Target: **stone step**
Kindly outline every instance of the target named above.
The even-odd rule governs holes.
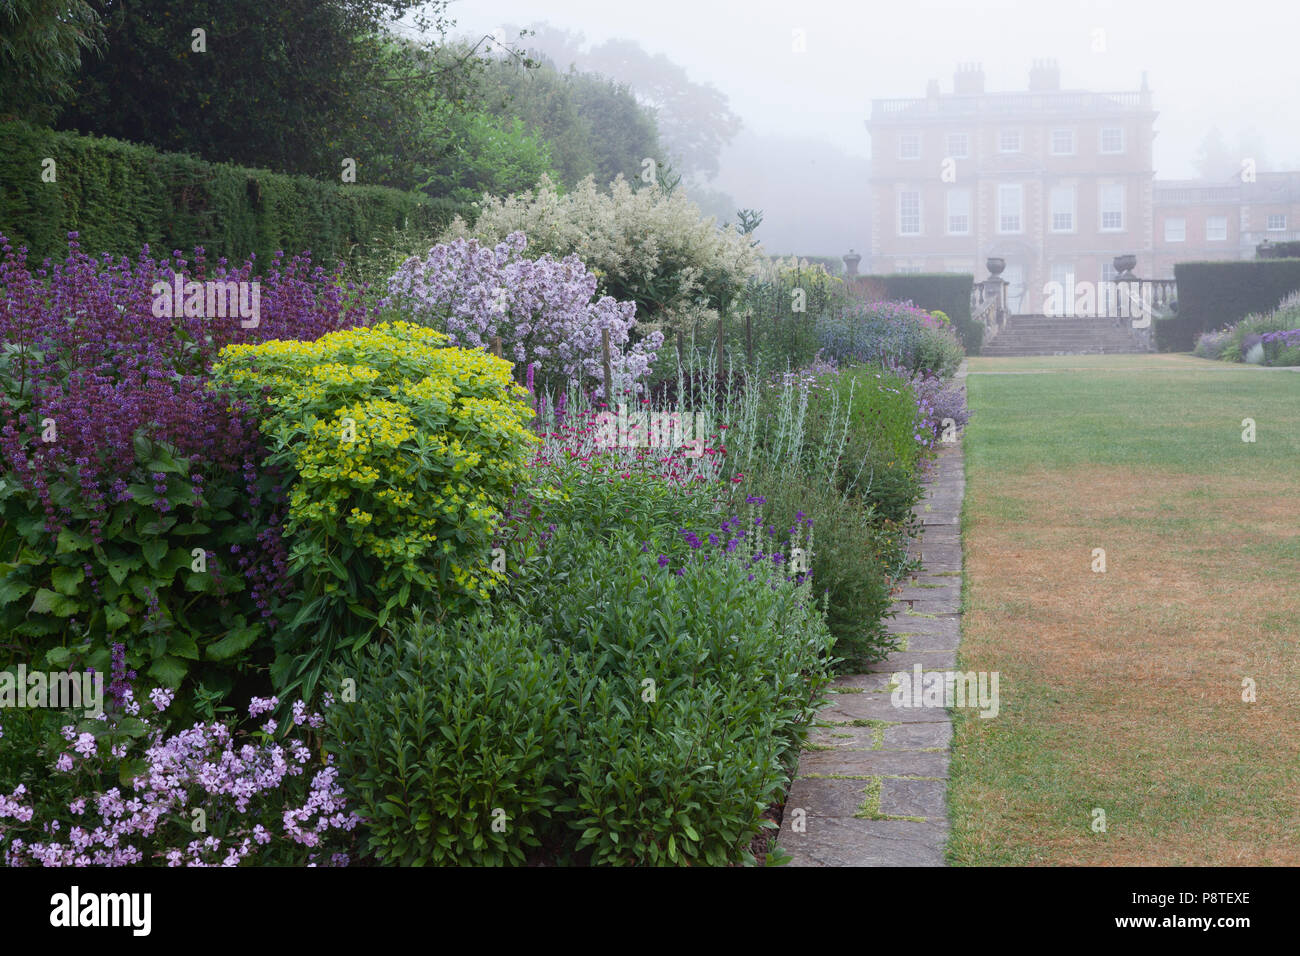
[[[1136,350],[1140,347],[1131,340],[1100,340],[1049,338],[1042,339],[1004,338],[1000,337],[989,344],[989,348],[998,345],[1003,348],[1038,348],[1052,346],[1086,348],[1090,347],[1114,349],[1131,348]]]
[[[1040,340],[1006,339],[1000,339],[988,344],[988,348],[1042,348],[1046,347],[1075,348],[1094,348],[1112,350],[1131,349],[1137,351],[1142,350],[1136,343],[1129,341],[1077,341],[1056,339],[1050,340]]]
[[[1137,354],[1149,354],[1145,351],[1137,349],[1127,350],[1085,350],[1020,349],[1016,350],[997,351],[981,350],[980,355],[984,357],[1024,357],[1104,355]]]

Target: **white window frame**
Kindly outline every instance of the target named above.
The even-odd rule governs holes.
[[[966,188],[949,189],[946,196],[945,221],[946,234],[951,235],[971,235],[972,198],[970,189]],[[954,212],[953,207],[953,199],[957,196],[964,197],[964,212],[956,214],[965,221],[965,228],[958,230],[953,229]]]
[[[1117,233],[1126,231],[1126,204],[1127,198],[1125,184],[1121,183],[1099,184],[1098,191],[1098,232]],[[1119,216],[1119,226],[1106,226],[1106,219],[1107,212],[1105,198],[1108,190],[1119,190],[1118,212]]]
[[[945,144],[948,158],[960,159],[969,158],[970,153],[969,148],[969,134],[964,132],[958,133],[950,133],[946,135]],[[962,148],[960,152],[953,148],[954,140],[959,138],[962,144]]]
[[[998,184],[997,191],[997,233],[1002,234],[1020,234],[1024,232],[1024,190],[1022,184],[1005,184]],[[1016,197],[1016,228],[1005,228],[1005,221],[1008,217],[1005,210],[1005,197],[1013,189]]]
[[[1059,283],[1064,288],[1069,288],[1071,276],[1077,278],[1073,262],[1053,262],[1050,267],[1050,280],[1055,283]]]
[[[920,133],[900,133],[898,151],[898,158],[901,160],[915,160],[921,158],[922,146],[922,137]],[[909,155],[904,145],[910,142],[915,142],[915,153]]]
[[[918,236],[922,234],[922,199],[920,190],[904,190],[899,192],[897,206],[897,228],[899,236]],[[916,231],[904,231],[904,214],[903,209],[904,199],[909,196],[914,196],[916,201]]]
[[[1050,151],[1052,155],[1074,155],[1076,151],[1076,143],[1075,130],[1072,128],[1058,128],[1052,130],[1050,136]],[[1057,138],[1060,133],[1069,136],[1069,148],[1065,150],[1057,150]]]
[[[1004,128],[999,130],[998,135],[998,152],[1004,154],[1014,154],[1023,152],[1023,131],[1019,128]],[[1011,149],[1006,148],[1005,141],[1005,137],[1013,134],[1015,137],[1015,147]]]
[[[1206,241],[1226,241],[1228,237],[1227,216],[1210,216],[1206,218]],[[1214,223],[1222,223],[1221,235],[1215,235],[1211,225]]]
[[[1186,242],[1186,221],[1185,217],[1166,217],[1164,221],[1164,241],[1167,243]],[[1175,223],[1180,224],[1176,234],[1171,235],[1171,225]]]
[[[1098,149],[1099,153],[1109,155],[1119,155],[1125,153],[1126,149],[1126,139],[1124,126],[1111,126],[1109,127],[1101,127],[1099,131]],[[1106,134],[1110,131],[1117,132],[1119,137],[1119,145],[1117,149],[1106,149]]]
[[[1287,215],[1284,213],[1275,213],[1267,215],[1266,222],[1266,231],[1274,232],[1275,231],[1286,231],[1287,227]],[[1272,225],[1275,219],[1280,221],[1280,225]]]
[[[1051,187],[1049,194],[1049,232],[1061,234],[1075,233],[1077,229],[1077,189],[1071,185],[1060,185]],[[1060,211],[1057,207],[1056,197],[1068,190],[1069,197],[1069,228],[1058,228],[1056,218]]]
[[[1075,290],[1079,287],[1074,262],[1058,262],[1051,263],[1049,271],[1050,282],[1059,287],[1064,315],[1072,317],[1075,313]],[[1043,309],[1046,311],[1046,301]]]

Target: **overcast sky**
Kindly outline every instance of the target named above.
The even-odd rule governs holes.
[[[1107,92],[1137,89],[1146,70],[1156,109],[1155,175],[1163,179],[1195,176],[1191,161],[1209,128],[1218,125],[1230,146],[1253,133],[1265,145],[1264,160],[1274,168],[1300,168],[1300,1],[1272,0],[1226,3],[1221,0],[900,0],[890,3],[869,0],[454,0],[450,9],[459,33],[491,33],[502,24],[540,21],[584,34],[588,43],[624,36],[683,65],[694,80],[711,82],[728,96],[732,108],[752,131],[830,140],[851,153],[868,157],[871,143],[863,125],[873,98],[922,96],[931,77],[948,93],[957,62],[982,61],[988,90],[1025,90],[1032,59],[1053,56],[1060,65],[1063,87]],[[807,53],[792,53],[792,30],[805,32]],[[1095,30],[1104,30],[1104,52],[1093,51]]]

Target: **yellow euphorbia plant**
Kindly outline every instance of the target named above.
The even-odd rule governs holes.
[[[303,604],[280,642],[273,678],[283,691],[301,684],[309,695],[327,659],[343,637],[358,649],[399,610],[415,603],[443,615],[461,613],[486,600],[505,574],[492,568],[490,543],[508,497],[525,473],[529,447],[536,440],[526,426],[533,415],[525,390],[513,382],[510,363],[482,351],[447,347],[443,334],[406,321],[333,332],[313,341],[278,341],[225,347],[213,372],[213,384],[255,409],[269,450],[267,465],[292,475],[285,532],[291,543],[291,572],[302,575]]]

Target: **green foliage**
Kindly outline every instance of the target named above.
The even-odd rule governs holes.
[[[660,141],[655,112],[639,102],[631,86],[588,73],[573,74],[573,94],[579,114],[591,129],[594,166],[593,174],[599,184],[609,184],[621,175],[630,179],[641,174],[643,160],[648,157],[666,156],[666,151]]]
[[[916,369],[933,372],[946,380],[955,374],[966,354],[956,339],[954,332],[950,327],[940,329],[922,328],[916,351]]]
[[[808,408],[800,428],[806,450],[796,468],[774,432],[765,443],[771,457],[760,457],[749,474],[749,491],[765,496],[764,521],[787,527],[799,510],[814,517],[813,577],[818,593],[827,593],[827,620],[837,639],[836,654],[857,663],[881,658],[894,644],[881,623],[891,604],[889,583],[905,569],[907,532],[911,529],[911,509],[921,497],[920,469],[925,450],[915,439],[918,412],[905,380],[872,366],[819,377],[820,387],[809,390]],[[777,407],[790,401],[770,391],[759,419],[776,423],[792,417]]]
[[[813,516],[814,547],[811,567],[814,592],[823,603],[826,622],[835,639],[834,655],[842,660],[845,671],[852,674],[887,655],[896,645],[896,639],[885,630],[884,623],[892,605],[891,582],[900,576],[906,564],[906,539],[899,528],[882,520],[862,498],[845,494],[830,483],[783,481],[777,474],[765,473],[754,478],[749,490],[766,498],[761,510],[763,522],[781,528],[791,526],[800,512]],[[891,471],[877,474],[873,485],[883,496],[887,482],[901,480]]]
[[[391,227],[376,232],[363,241],[352,244],[346,253],[343,280],[352,283],[361,290],[358,295],[367,307],[376,307],[388,294],[388,280],[406,260],[412,257],[425,255],[437,241],[434,236],[420,234],[415,231]]]
[[[641,483],[564,481],[581,503],[560,493],[539,499],[540,512],[520,533],[548,529],[546,544],[517,565],[508,594],[489,620],[486,612],[447,625],[417,619],[391,648],[372,649],[359,666],[356,703],[336,705],[328,716],[341,748],[342,781],[371,818],[370,849],[381,862],[462,863],[722,864],[748,861],[748,844],[765,826],[762,813],[783,794],[806,727],[829,679],[829,635],[808,589],[721,553],[664,567],[636,530],[619,526],[616,515],[624,507],[653,524],[657,541],[674,536],[677,513],[665,501],[643,508]],[[702,498],[689,498],[681,507],[698,518],[709,511]],[[504,810],[505,833],[491,829],[497,808]],[[584,505],[602,501],[608,510],[594,519]],[[352,676],[340,667],[333,679]]]
[[[7,185],[0,197],[0,222],[13,245],[26,244],[34,261],[65,252],[68,232],[78,231],[83,248],[133,257],[145,242],[158,251],[203,246],[211,260],[223,256],[237,262],[254,253],[263,268],[280,249],[295,253],[310,249],[316,262],[330,267],[357,245],[395,228],[425,235],[435,233],[463,206],[391,189],[328,182],[200,161],[188,155],[163,153],[119,141],[37,129],[22,123],[0,123],[0,181]],[[57,182],[42,182],[42,161],[47,157],[55,159]]]
[[[421,188],[433,195],[449,197],[453,201],[469,205],[484,194],[503,195],[532,188],[543,175],[551,172],[548,144],[526,130],[521,119],[503,120],[481,113],[454,116],[452,122],[458,132],[453,151],[436,165],[422,181]]]
[[[682,67],[661,54],[650,55],[633,40],[613,39],[588,47],[584,36],[537,22],[529,24],[527,44],[530,56],[544,56],[564,68],[594,73],[627,86],[652,110],[664,151],[694,183],[713,178],[717,174],[720,150],[741,129],[741,121],[730,109],[725,96],[709,84],[693,81]],[[641,155],[658,156],[660,152],[646,152]]]
[[[107,42],[102,57],[86,58],[75,84],[75,100],[58,120],[61,128],[115,137],[169,151],[189,152],[210,161],[235,163],[336,180],[344,156],[361,162],[360,184],[412,186],[409,174],[395,181],[376,177],[396,166],[408,169],[422,142],[423,104],[455,102],[459,88],[476,67],[477,57],[458,50],[442,52],[425,38],[445,32],[445,0],[427,4],[413,0],[189,0],[181,11],[172,0],[91,0],[104,22]],[[403,40],[395,40],[389,24],[403,18]],[[193,29],[203,28],[202,50]]]
[[[581,832],[578,848],[591,847],[593,863],[720,863],[743,858],[745,847],[762,826],[761,814],[782,792],[815,701],[826,682],[831,638],[808,591],[721,555],[667,567],[632,533],[615,529],[600,537],[581,523],[558,525],[541,557],[512,588],[519,602],[556,642],[586,665],[577,672],[578,718],[583,729],[571,758],[573,827]]]
[[[762,825],[761,814],[780,795],[827,672],[829,636],[809,593],[784,581],[766,582],[738,560],[721,557],[664,567],[633,533],[612,530],[595,537],[581,524],[559,525],[541,558],[515,586],[520,602],[557,643],[568,646],[586,667],[578,672],[578,718],[584,728],[573,756],[573,826],[582,831],[578,847],[591,847],[596,864],[736,861]]]
[[[681,172],[694,179],[711,179],[718,174],[720,151],[741,129],[741,119],[731,111],[726,96],[712,85],[691,80],[685,70],[662,54],[650,55],[635,40],[612,38],[581,55],[578,66],[628,84],[655,109],[661,142]]]
[[[757,370],[786,370],[805,367],[819,361],[820,340],[815,318],[843,300],[837,280],[827,275],[820,267],[806,268],[779,262],[760,265],[760,274],[747,276],[724,312],[703,305],[668,310],[655,325],[665,331],[665,345],[651,374],[660,389],[673,386],[678,376],[675,333],[680,333],[683,359],[701,373],[712,363],[716,373],[739,375]]]
[[[1275,366],[1284,366],[1291,367],[1300,366],[1300,345],[1295,346],[1290,346],[1279,349],[1277,356],[1268,363]]]
[[[61,105],[73,95],[71,80],[81,68],[82,50],[95,50],[103,46],[103,29],[93,5],[83,0],[11,0],[0,7],[0,113],[48,123]]]
[[[1157,316],[1153,318],[1153,340],[1158,352],[1188,351],[1194,349],[1195,339],[1203,330],[1199,321],[1194,323],[1179,315],[1172,316]]]
[[[1197,334],[1232,324],[1253,313],[1264,314],[1273,311],[1285,296],[1300,289],[1300,259],[1261,259],[1250,261],[1185,262],[1175,263],[1178,309],[1177,316],[1155,320],[1155,341],[1159,351],[1191,351]]]
[[[751,383],[735,408],[724,410],[721,417],[727,423],[728,467],[746,476],[734,494],[763,496],[763,523],[790,528],[800,511],[814,518],[813,581],[818,594],[827,596],[827,620],[837,640],[836,655],[860,662],[881,658],[893,645],[880,622],[890,606],[890,583],[906,566],[906,533],[910,530],[911,510],[922,494],[919,473],[926,449],[915,437],[920,415],[906,380],[870,365],[815,377],[815,384],[797,383],[789,375],[780,387],[767,388]]]
[[[503,575],[489,565],[491,541],[501,509],[523,472],[532,436],[523,426],[534,414],[520,399],[528,394],[511,380],[511,364],[481,351],[445,348],[445,336],[420,326],[399,322],[326,334],[314,342],[282,341],[225,347],[213,372],[214,383],[257,408],[269,450],[267,464],[293,476],[285,532],[291,538],[290,570],[303,575],[304,604],[277,645],[280,654],[271,673],[282,696],[301,682],[309,696],[326,662],[347,642],[354,652],[420,595],[437,595],[439,615],[463,613],[486,600]]]
[[[1300,328],[1300,303],[1294,296],[1289,304],[1261,315],[1255,314],[1249,315],[1225,330],[1217,358],[1229,361],[1240,362],[1245,359],[1247,350],[1245,341],[1248,337]],[[1271,361],[1278,353],[1279,345],[1265,349],[1265,364],[1286,364]]]
[[[338,744],[341,780],[365,818],[366,850],[376,862],[389,865],[524,864],[527,851],[539,848],[561,794],[565,755],[571,751],[578,730],[569,693],[571,670],[564,650],[548,642],[538,625],[521,622],[519,613],[511,610],[494,623],[479,615],[444,626],[418,613],[392,644],[372,645],[360,663],[357,701],[336,703],[327,713],[327,725]],[[334,686],[354,675],[350,669],[334,667]]]
[[[961,342],[964,352],[968,355],[978,355],[981,351],[984,338],[985,328],[982,323],[968,319],[957,322],[956,327],[961,338]]]
[[[637,303],[637,331],[645,335],[656,329],[676,312],[704,305],[713,309],[725,309],[741,286],[757,254],[736,230],[717,227],[682,192],[647,185],[636,188],[620,179],[603,193],[591,177],[562,195],[548,177],[532,192],[487,200],[473,226],[457,218],[441,239],[474,238],[493,245],[513,232],[522,231],[528,238],[528,257],[539,257],[547,252],[559,259],[575,253],[598,278],[598,294]]]
[[[222,565],[232,545],[253,545],[257,526],[234,517],[242,491],[237,480],[209,482],[200,490],[189,481],[190,462],[160,443],[138,435],[134,443],[136,466],[124,500],[111,504],[105,520],[80,493],[77,475],[71,474],[51,488],[53,501],[71,512],[55,541],[45,530],[46,517],[36,496],[24,494],[16,480],[0,478],[0,629],[22,648],[17,657],[60,670],[70,666],[107,670],[109,642],[125,643],[131,664],[158,684],[175,688],[189,675],[200,677],[209,689],[229,689],[239,674],[269,660],[249,651],[264,632],[251,601],[242,598],[248,584],[237,568]],[[151,474],[165,474],[165,493],[157,494]],[[91,529],[100,521],[102,541],[96,542]],[[163,500],[169,505],[164,513],[154,506]],[[192,567],[202,555],[202,573]]]
[[[752,235],[761,224],[763,219],[763,212],[760,210],[748,209],[739,209],[736,214],[737,220],[737,228],[746,236]]]
[[[1277,242],[1266,241],[1256,247],[1257,258],[1300,258],[1300,240],[1293,240]]]
[[[956,326],[971,319],[970,299],[974,280],[972,275],[948,273],[896,273],[864,277],[870,281],[882,283],[886,299],[897,301],[910,301],[918,307],[930,312],[942,310]]]
[[[687,550],[678,529],[702,530],[715,525],[718,519],[715,489],[699,486],[675,486],[653,475],[630,472],[616,480],[599,480],[580,465],[553,464],[538,472],[535,486],[528,492],[549,523],[584,527],[586,535],[601,538],[617,532],[624,532],[656,549],[656,553],[665,553],[677,558],[684,557]]]
[[[846,415],[844,452],[837,468],[837,484],[845,493],[862,495],[886,521],[899,525],[906,523],[913,507],[921,496],[920,470],[928,449],[915,438],[920,416],[906,379],[878,367],[864,366],[845,370],[838,375],[825,377],[830,396],[838,400]],[[833,420],[824,412],[830,401],[826,392],[816,393],[812,406],[815,422]]]
[[[754,274],[749,275],[737,292],[731,308],[724,314],[716,314],[711,310],[684,314],[678,318],[678,327],[706,354],[716,347],[718,321],[723,324],[724,362],[729,358],[739,365],[782,369],[807,365],[815,359],[819,346],[815,318],[845,301],[842,281],[829,273],[822,265],[791,257],[787,259],[760,260]],[[757,224],[752,217],[740,224]]]
[[[643,158],[663,155],[657,136],[653,113],[639,103],[628,87],[589,73],[561,72],[548,60],[522,62],[511,56],[491,61],[479,76],[475,99],[482,109],[506,120],[521,119],[529,131],[547,142],[557,179],[570,189],[590,174],[602,189],[621,175],[630,179],[640,174]],[[491,190],[497,195],[515,190]]]

